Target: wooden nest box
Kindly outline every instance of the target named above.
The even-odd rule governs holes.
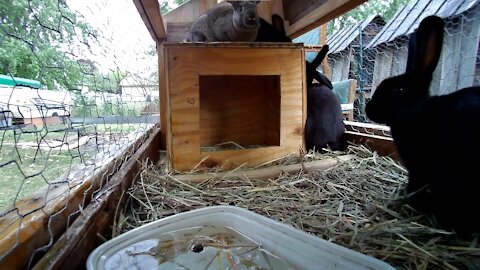
[[[230,169],[243,164],[254,166],[299,151],[303,144],[303,132],[306,115],[305,51],[303,44],[283,43],[186,43],[182,42],[190,30],[191,24],[196,18],[218,2],[214,0],[192,0],[161,17],[157,0],[134,0],[138,10],[157,45],[159,63],[160,115],[161,119],[162,145],[167,151],[171,169],[178,171],[189,171],[196,167],[208,167],[221,166],[225,169]],[[260,2],[257,9],[259,15],[269,22],[272,14],[276,13],[285,18],[286,31],[289,36],[294,37],[318,26],[365,1],[287,1],[272,0]]]

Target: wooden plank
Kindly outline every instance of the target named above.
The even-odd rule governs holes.
[[[162,41],[166,39],[166,33],[164,23],[162,17],[158,0],[133,0],[134,3],[141,17],[151,36],[153,40],[157,42]]]
[[[78,213],[80,207],[87,205],[92,197],[97,193],[100,187],[109,180],[113,173],[122,163],[124,156],[142,142],[144,138],[139,138],[132,143],[133,136],[121,144],[123,148],[119,149],[118,144],[112,144],[110,149],[105,149],[105,153],[110,153],[103,157],[99,156],[92,166],[79,166],[77,171],[72,172],[67,181],[63,181],[55,185],[50,185],[16,202],[15,207],[5,213],[0,219],[0,254],[4,254],[0,260],[0,269],[17,269],[25,267],[35,250],[45,247],[49,242],[57,239],[65,229],[69,221],[74,220],[74,213]]]
[[[382,136],[391,137],[390,127],[383,125],[367,123],[352,121],[344,121],[345,126],[347,130],[356,132]]]
[[[343,162],[346,162],[353,159],[354,155],[345,155],[332,158],[328,158],[321,160],[306,162],[302,164],[296,164],[279,166],[275,166],[264,168],[230,172],[224,172],[213,174],[209,173],[188,175],[189,174],[171,175],[173,179],[192,184],[199,183],[211,179],[236,178],[241,178],[261,180],[274,178],[283,173],[288,174],[294,174],[302,170],[315,171],[325,170],[333,167]]]
[[[167,44],[169,79],[168,85],[169,93],[170,118],[171,124],[169,129],[171,140],[167,146],[171,161],[174,169],[182,171],[192,169],[203,157],[210,156],[210,164],[222,163],[228,159],[233,162],[248,162],[251,166],[274,158],[296,152],[303,145],[304,101],[304,51],[300,48],[251,48],[248,43],[233,46],[203,47],[182,44],[178,46]],[[280,139],[280,146],[266,148],[265,152],[261,152],[265,148],[200,153],[201,140],[200,123],[200,88],[199,77],[201,76],[212,75],[216,76],[229,75],[279,76],[280,80]],[[248,95],[256,95],[254,91]],[[238,82],[239,86],[244,82]],[[270,107],[267,103],[264,107]],[[246,154],[251,152],[256,154]]]
[[[380,155],[384,156],[388,156],[398,161],[401,161],[399,156],[394,142],[392,138],[390,137],[360,133],[358,132],[346,131],[347,140],[352,142],[356,144],[362,144],[375,151]]]
[[[190,34],[191,30],[192,22],[168,22],[167,25],[167,40],[170,42],[181,42],[186,41]]]
[[[160,129],[155,129],[148,138],[136,152],[134,156],[112,177],[107,186],[103,187],[102,191],[96,196],[90,205],[83,210],[82,217],[77,219],[35,266],[34,269],[81,269],[85,267],[86,260],[91,251],[99,245],[102,241],[97,237],[108,231],[114,223],[116,210],[123,209],[123,205],[126,199],[122,194],[131,186],[142,168],[142,161],[148,159],[154,163],[159,159],[158,150],[160,146]]]
[[[286,31],[288,36],[295,38],[315,28],[320,26],[337,17],[347,12],[365,2],[367,0],[329,0],[314,9],[307,8],[306,2],[314,1],[315,3],[324,1],[320,0],[315,1],[313,0],[285,0],[290,3],[290,7],[308,11],[309,12],[302,12],[297,21],[293,22],[286,26]],[[287,8],[284,1],[284,10],[288,9]],[[286,20],[289,20],[288,16],[286,15]],[[315,7],[318,4],[314,4]]]
[[[262,18],[268,22],[271,23],[271,18],[272,14],[276,14],[283,18],[284,18],[284,15],[282,1],[275,0],[272,0],[268,1],[261,1],[257,6],[257,12],[258,16]]]
[[[323,74],[329,78],[331,78],[331,72],[328,60],[328,54],[327,54],[324,59],[322,63],[322,70]],[[325,45],[326,44],[326,40],[327,24],[323,24],[320,28],[320,43],[321,45]]]
[[[280,124],[279,118],[280,98],[280,76],[227,76],[200,76],[200,145],[204,147],[232,141],[242,146],[255,145],[279,145],[279,135],[277,140],[270,141],[266,138],[268,133],[279,134]]]
[[[285,19],[289,21],[291,25],[294,24],[300,20],[300,19],[326,4],[329,0],[282,0],[284,8]]]
[[[371,95],[373,95],[375,90],[382,81],[387,78],[390,77],[392,66],[393,58],[393,54],[396,49],[395,49],[391,47],[387,47],[380,53],[376,55],[375,60],[374,72],[373,76],[372,87]]]
[[[167,118],[168,113],[167,106],[167,101],[168,97],[167,92],[167,79],[168,75],[166,67],[167,63],[165,58],[166,50],[164,47],[163,43],[157,43],[158,66],[159,86],[159,92],[160,114],[160,118],[161,140],[161,144],[160,149],[165,151],[167,143],[166,144]]]
[[[165,47],[171,47],[178,48],[182,47],[187,48],[239,48],[243,49],[260,48],[272,48],[301,49],[305,46],[301,43],[279,42],[209,42],[187,43],[165,42]]]
[[[192,22],[201,15],[207,10],[217,4],[217,0],[191,0],[171,11],[163,15],[163,17],[165,24],[172,22],[182,23],[187,22]]]
[[[351,79],[350,78],[349,91],[349,98],[348,96],[349,103],[354,104],[354,103],[356,96],[357,80]],[[351,109],[353,110],[349,110],[347,117],[347,120],[352,121],[353,121],[354,117],[354,112],[355,108]]]

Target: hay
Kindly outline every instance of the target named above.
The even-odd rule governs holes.
[[[120,215],[117,231],[124,232],[150,222],[173,214],[208,206],[225,204],[238,206],[287,224],[338,244],[385,261],[398,269],[480,269],[480,247],[476,239],[471,242],[459,241],[452,233],[435,228],[434,220],[416,212],[403,202],[405,197],[401,195],[407,181],[407,173],[405,169],[390,158],[380,157],[362,146],[349,146],[348,152],[355,155],[354,159],[324,171],[300,172],[294,175],[282,175],[274,179],[262,180],[233,178],[225,177],[221,179],[213,178],[199,184],[187,184],[176,180],[174,175],[166,174],[164,167],[145,163],[137,184],[128,191],[129,198],[126,208]],[[294,155],[259,166],[282,165],[322,159],[337,155],[331,152],[323,155],[313,153]]]

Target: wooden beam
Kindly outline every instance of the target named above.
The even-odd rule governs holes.
[[[317,7],[317,4],[312,5],[311,8],[307,8],[299,17],[294,17],[292,21],[285,13],[286,19],[290,24],[286,28],[287,35],[292,38],[295,38],[315,28],[320,26],[337,17],[349,11],[368,0],[332,0],[326,1],[322,0],[318,0],[314,3],[323,3]],[[309,2],[311,0],[294,1],[288,1],[291,7],[296,6],[300,6],[305,9],[305,2]],[[284,2],[284,10],[288,10],[287,9]]]
[[[155,163],[159,158],[158,150],[160,146],[160,129],[155,129],[148,138],[135,153],[110,180],[107,185],[103,188],[88,207],[83,210],[81,218],[77,218],[73,224],[68,229],[45,255],[40,260],[33,269],[83,269],[88,255],[103,241],[97,236],[103,234],[113,226],[118,214],[118,209],[122,209],[127,197],[123,195],[132,185],[142,169],[142,162],[148,159]]]
[[[0,217],[0,269],[18,269],[26,267],[35,251],[39,250],[58,238],[64,231],[68,223],[78,216],[79,207],[87,206],[91,198],[97,194],[100,188],[104,185],[123,162],[124,156],[136,149],[144,141],[143,137],[136,139],[133,143],[127,144],[132,138],[126,139],[122,149],[118,149],[118,144],[112,144],[110,150],[105,148],[106,155],[102,157],[98,156],[94,164],[87,166],[80,166],[78,170],[71,173],[68,181],[63,181],[58,184],[51,184],[40,190],[17,201],[12,208]],[[119,153],[113,156],[112,153]]]
[[[391,137],[390,127],[383,125],[359,122],[349,121],[344,121],[345,126],[348,131],[373,135],[383,136],[387,137]]]
[[[328,54],[327,54],[324,59],[322,63],[323,74],[329,78],[331,78],[331,71],[329,65],[328,58]],[[327,24],[325,22],[320,28],[320,44],[325,46],[326,42]]]
[[[366,134],[358,132],[346,131],[347,140],[352,142],[355,144],[362,144],[375,151],[380,155],[385,156],[389,156],[397,161],[401,161],[397,151],[396,147],[392,138],[390,137],[374,135]]]
[[[167,121],[167,114],[168,116],[167,107],[167,97],[168,99],[167,90],[167,78],[168,74],[166,68],[167,64],[165,60],[165,55],[166,51],[164,47],[164,43],[157,43],[158,66],[159,86],[159,93],[160,119],[161,141],[160,150],[166,150],[166,145],[167,145],[166,141]]]
[[[328,158],[321,160],[306,162],[302,164],[296,164],[279,166],[275,166],[264,168],[241,171],[227,172],[212,174],[207,173],[190,175],[186,174],[170,175],[173,179],[187,183],[200,183],[207,180],[217,178],[215,179],[226,178],[244,178],[261,180],[278,177],[281,173],[293,174],[298,172],[303,169],[310,170],[325,170],[333,167],[343,162],[353,159],[353,155],[345,155],[334,158]]]
[[[140,15],[152,38],[156,43],[166,40],[166,33],[165,28],[162,17],[160,7],[158,0],[133,0],[134,3]]]

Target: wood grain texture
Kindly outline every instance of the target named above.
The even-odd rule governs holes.
[[[255,165],[277,157],[296,152],[303,145],[304,101],[304,53],[302,48],[251,48],[248,44],[237,44],[232,47],[199,47],[192,44],[166,45],[168,54],[168,89],[170,113],[170,124],[167,136],[167,149],[173,169],[183,171],[192,169],[205,156],[211,157],[204,165],[219,164],[225,161]],[[242,93],[241,89],[247,89],[249,84],[245,81],[218,83],[223,85],[206,90],[213,103],[219,103],[223,99],[221,95],[215,98],[215,92],[232,90],[236,98],[229,101],[223,101],[233,115],[221,113],[220,109],[210,111],[201,117],[200,76],[224,76],[222,75],[255,76],[277,76],[279,80],[279,94],[272,92],[272,83],[259,78],[256,84],[252,79],[249,89]],[[204,142],[211,143],[226,139],[245,140],[247,144],[260,142],[262,137],[267,145],[279,137],[280,145],[263,148],[200,153],[200,145]],[[234,138],[229,132],[211,132],[221,128],[226,121],[232,120],[233,117],[238,126],[230,125],[237,133]],[[266,101],[267,97],[280,98],[280,112],[265,109],[275,107]],[[243,109],[235,108],[238,106],[249,108],[252,112],[242,115]],[[251,134],[252,127],[261,130],[258,134]],[[221,138],[207,138],[213,134],[227,137]],[[204,128],[200,130],[202,117],[208,120],[203,124]],[[281,122],[277,131],[274,127],[274,122]],[[263,119],[273,119],[267,125]]]
[[[170,175],[172,177],[176,180],[191,184],[200,183],[212,179],[221,179],[226,178],[230,179],[235,178],[243,178],[259,180],[272,179],[277,177],[281,174],[294,174],[304,169],[311,171],[325,170],[338,165],[339,163],[348,161],[353,159],[354,155],[344,155],[333,158],[328,158],[320,160],[308,162],[301,164],[295,164],[279,166],[273,166],[265,168],[247,170],[216,173],[214,174],[209,173],[188,175],[190,174]]]
[[[172,22],[193,22],[198,16],[202,15],[205,11],[217,4],[217,0],[191,0],[171,11],[167,13],[163,16],[165,23]]]
[[[279,76],[230,76],[200,76],[200,136],[201,146],[212,146],[216,144],[233,141],[243,146],[261,144],[266,145],[279,145],[279,138],[271,144],[267,137],[268,133],[278,134],[280,125],[279,120],[280,94]]]
[[[315,28],[320,26],[337,17],[347,12],[365,2],[367,0],[329,0],[314,9],[309,9],[306,3],[312,1],[312,0],[286,0],[287,2],[291,2],[292,7],[295,6],[300,6],[299,10],[307,10],[308,12],[302,12],[300,16],[293,18],[297,21],[292,22],[288,25],[286,25],[286,29],[287,35],[293,38],[297,37]],[[313,0],[314,4],[315,3],[320,2],[325,2],[322,0]],[[284,4],[284,10],[286,10],[285,3]],[[287,15],[287,20],[289,19]]]
[[[153,40],[157,42],[165,40],[166,36],[165,26],[162,17],[158,0],[133,0],[134,3],[139,13]]]
[[[361,133],[361,132],[346,131],[347,140],[352,142],[358,144],[364,145],[371,149],[375,151],[380,155],[385,156],[389,156],[397,161],[401,161],[399,156],[394,142],[392,138],[390,137]]]
[[[161,135],[161,139],[160,150],[166,150],[166,144],[167,116],[168,112],[167,107],[167,101],[168,97],[167,92],[167,75],[166,68],[165,53],[166,53],[162,42],[157,44],[158,64],[159,88],[160,124]]]

